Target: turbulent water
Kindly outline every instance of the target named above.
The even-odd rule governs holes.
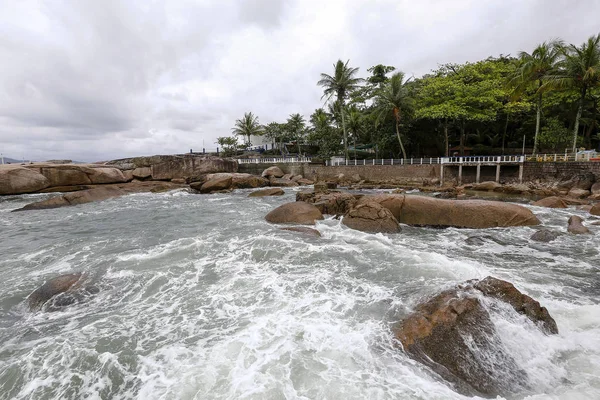
[[[341,226],[339,220],[327,219],[316,224],[322,238],[281,230],[265,221],[263,216],[277,205],[294,200],[295,190],[287,189],[284,197],[249,198],[243,189],[232,194],[200,195],[179,191],[157,194],[138,194],[70,208],[14,213],[9,211],[44,196],[34,195],[0,198],[0,399],[464,399],[428,369],[404,355],[393,338],[392,327],[424,299],[459,282],[490,275],[510,281],[546,306],[557,322],[561,334],[547,337],[525,318],[497,318],[493,321],[509,353],[529,375],[531,390],[514,397],[534,399],[600,399],[600,266],[599,243],[600,227],[590,226],[597,236],[563,235],[549,245],[529,241],[533,229],[525,227],[481,230],[406,228],[395,236],[362,233]],[[63,273],[87,271],[102,290],[88,301],[59,312],[28,312],[26,297],[46,280]],[[566,233],[566,218],[581,211],[532,208],[544,224]],[[466,245],[465,239],[475,234],[487,235],[485,246]]]

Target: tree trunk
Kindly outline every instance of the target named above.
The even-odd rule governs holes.
[[[580,119],[582,114],[583,106],[585,98],[586,92],[587,87],[583,87],[581,91],[581,96],[576,117],[575,122],[573,133],[573,145],[572,149],[573,153],[576,153],[577,147],[577,141],[579,126]]]
[[[510,114],[507,111],[505,125],[503,134],[502,139],[502,154],[506,153],[505,152],[505,140],[508,128]]]
[[[343,98],[339,99],[340,103],[340,108],[341,108],[340,112],[342,117],[342,126],[343,130],[344,140],[345,158],[349,160],[349,155],[347,143],[347,133],[345,124],[344,111],[344,103]]]
[[[406,154],[405,149],[402,142],[399,129],[399,120],[400,119],[396,118],[396,129],[397,137],[399,141],[400,146],[403,156],[404,159],[407,159],[407,155]]]
[[[541,120],[542,104],[542,94],[541,91],[538,95],[537,104],[536,127],[534,139],[533,155],[537,154],[538,146],[538,137],[540,129]],[[540,81],[540,85],[541,87],[541,83]]]
[[[354,155],[355,160],[357,156],[356,149],[356,131],[353,135],[353,139]]]
[[[449,157],[449,145],[448,126],[448,121],[446,117],[444,125],[445,144],[445,156],[448,157]]]
[[[591,122],[585,132],[585,138],[586,148],[591,149],[592,149],[591,138],[591,134],[596,126],[596,121],[597,111],[598,107],[596,99],[593,99],[592,110],[593,110],[592,115]]]

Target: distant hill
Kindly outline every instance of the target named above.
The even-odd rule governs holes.
[[[22,163],[22,160],[12,159],[13,158],[4,157],[4,163],[6,164],[10,163],[11,164]],[[0,164],[2,161],[0,157],[0,159]]]

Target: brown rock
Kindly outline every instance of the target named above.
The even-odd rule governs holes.
[[[303,186],[309,185],[313,185],[314,182],[311,180],[303,178],[296,180],[297,183]]]
[[[123,176],[125,177],[127,183],[133,180],[134,178],[133,174],[133,170],[125,170],[121,172],[123,172]]]
[[[269,177],[269,182],[271,186],[282,187],[292,187],[299,186],[299,183],[292,181],[288,179]]]
[[[397,233],[401,231],[399,223],[388,209],[375,202],[371,202],[369,203],[362,204],[350,210],[343,218],[342,223],[350,228],[364,232],[373,233]]]
[[[569,190],[568,195],[569,197],[578,198],[582,198],[586,197],[590,195],[590,191],[588,190],[581,189],[577,188],[573,188]]]
[[[29,193],[38,191],[47,187],[51,184],[48,179],[38,172],[34,170],[18,166],[8,165],[0,165],[0,195],[5,195]]]
[[[600,194],[600,182],[595,182],[591,187],[590,189],[592,194],[596,195]]]
[[[296,194],[296,201],[304,201],[314,205],[324,214],[336,215],[340,216],[345,214],[353,207],[357,200],[355,196],[346,192],[331,192],[327,191],[325,192],[303,191]]]
[[[595,203],[597,204],[594,204],[590,210],[589,209],[590,214],[598,216],[600,216],[600,203]]]
[[[282,178],[283,179],[292,180],[293,176],[292,174],[284,174]]]
[[[276,187],[274,188],[270,188],[262,189],[255,191],[251,192],[248,196],[249,197],[256,197],[273,196],[277,196],[284,195],[285,192],[280,188]]]
[[[313,228],[305,227],[288,227],[284,228],[279,228],[282,230],[299,232],[302,233],[315,236],[317,237],[321,237],[321,233],[317,230]]]
[[[106,167],[101,167],[99,168],[92,168],[84,170],[87,173],[92,184],[103,184],[122,183],[127,181],[121,170],[116,168]]]
[[[242,189],[264,187],[269,185],[269,181],[267,179],[254,175],[246,173],[217,173],[213,174],[208,174],[202,177],[199,181],[204,182],[211,180],[216,179],[231,177],[232,181],[231,186],[232,189]]]
[[[457,391],[467,395],[495,396],[516,393],[528,388],[527,373],[519,368],[507,352],[496,332],[487,309],[479,299],[477,292],[501,302],[508,303],[517,312],[525,315],[546,333],[558,333],[556,324],[545,308],[541,307],[538,302],[520,292],[510,283],[489,277],[479,282],[471,282],[443,292],[417,307],[413,313],[403,320],[395,332],[405,351],[413,358],[428,366],[454,385]],[[471,350],[473,346],[477,347],[476,351]]]
[[[74,186],[59,186],[47,188],[42,190],[38,191],[38,193],[47,193],[66,192],[70,192],[84,190],[91,189],[94,187],[91,185],[76,185]]]
[[[590,172],[586,172],[577,174],[559,182],[556,186],[560,189],[568,189],[576,188],[586,190],[590,190],[596,179],[594,174]]]
[[[515,204],[495,201],[473,200],[453,200],[439,199],[415,195],[389,194],[364,196],[357,202],[357,206],[372,201],[376,202],[389,209],[397,220],[401,223],[419,226],[476,228],[482,228],[538,225],[539,221],[529,209]]]
[[[328,192],[327,183],[323,181],[319,181],[315,183],[314,184],[314,192],[317,193],[324,193]]]
[[[284,172],[278,167],[277,166],[273,166],[266,169],[262,172],[261,176],[267,178],[267,179],[271,177],[277,178],[281,178],[284,176]]]
[[[132,171],[132,174],[134,178],[142,180],[147,179],[152,177],[152,168],[150,167],[139,167],[141,168],[137,168]]]
[[[209,156],[181,155],[179,156],[162,156],[142,157],[131,159],[137,168],[144,167],[151,167],[152,171],[152,179],[157,180],[167,180],[200,176],[204,174],[223,172],[237,172],[238,168],[238,163],[234,160]]]
[[[303,176],[301,175],[296,175],[292,177],[291,180],[297,182],[299,180],[303,179]]]
[[[555,232],[548,229],[541,229],[533,234],[530,238],[532,240],[540,242],[549,242],[554,240],[559,236],[558,232]]]
[[[568,221],[568,225],[567,230],[569,233],[576,234],[590,234],[591,232],[588,228],[583,225],[582,221],[583,221],[581,217],[577,216],[571,216]]]
[[[97,292],[97,288],[89,283],[86,276],[81,273],[73,273],[59,276],[49,280],[31,294],[28,299],[29,307],[31,311],[39,310],[45,304],[52,300],[51,306],[47,307],[47,311],[55,311],[67,306],[78,302],[82,300],[86,297]]]
[[[170,182],[177,184],[184,184],[186,183],[186,179],[180,178],[175,178],[170,180],[172,181]]]
[[[268,222],[275,223],[299,224],[306,225],[313,225],[317,219],[322,221],[323,217],[320,211],[314,206],[304,202],[294,202],[290,203],[287,203],[280,206],[268,213],[265,218]]]
[[[232,184],[232,176],[221,177],[215,178],[206,182],[202,185],[200,189],[200,193],[205,193],[203,194],[211,193],[222,190],[225,190],[230,188]]]
[[[473,190],[482,191],[492,191],[497,190],[503,188],[503,186],[499,183],[492,181],[486,181],[478,184],[474,184],[472,188]]]
[[[558,197],[554,196],[550,196],[537,201],[532,204],[532,205],[541,207],[556,208],[566,208],[568,207],[565,201]]]

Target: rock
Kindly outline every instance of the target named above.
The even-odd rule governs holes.
[[[281,178],[284,176],[284,172],[278,167],[277,166],[273,166],[266,169],[262,172],[261,176],[267,178],[267,179],[271,177],[277,178]]]
[[[291,178],[292,181],[297,182],[302,179],[303,179],[303,176],[301,175],[296,175]]]
[[[492,181],[486,181],[478,184],[474,184],[472,188],[473,190],[482,191],[493,191],[499,189],[501,189],[503,186],[499,183]]]
[[[305,227],[288,227],[284,228],[279,228],[282,230],[299,232],[302,233],[315,236],[317,237],[321,237],[321,233],[317,230],[313,228]]]
[[[170,182],[177,184],[184,184],[186,183],[186,179],[180,178],[175,178],[170,180],[172,181]]]
[[[328,191],[324,192],[305,191],[296,193],[296,201],[303,201],[315,205],[320,210],[322,214],[327,214],[340,216],[346,214],[355,204],[357,200],[355,196],[346,192],[330,192]]]
[[[598,226],[600,225],[600,221],[594,221],[596,222],[592,222],[591,225]]]
[[[370,203],[365,203],[352,209],[343,217],[342,224],[350,228],[364,232],[373,233],[397,233],[401,231],[400,225],[396,219],[388,209],[375,202],[368,202]]]
[[[292,181],[288,179],[269,177],[269,182],[271,186],[282,187],[292,187],[299,186],[299,183]]]
[[[0,195],[4,195],[30,193],[38,191],[48,187],[50,184],[49,180],[42,174],[34,170],[18,166],[8,165],[0,165]]]
[[[600,200],[600,194],[592,194],[586,198],[588,199],[586,200],[591,200],[596,201]]]
[[[282,179],[291,180],[292,180],[293,175],[291,174],[285,174],[282,178]]]
[[[129,182],[133,180],[134,178],[133,174],[133,170],[125,170],[123,171],[122,171],[125,178],[126,182]]]
[[[556,239],[559,235],[559,233],[548,229],[541,229],[533,234],[530,238],[532,240],[540,242],[550,242]]]
[[[313,205],[303,202],[290,202],[292,203],[287,203],[280,206],[268,213],[265,218],[268,222],[275,223],[301,224],[304,225],[313,225],[317,219],[322,221],[323,217],[320,211]]]
[[[595,203],[597,204],[594,204],[590,210],[589,209],[590,214],[598,216],[600,216],[600,203]]]
[[[284,195],[284,193],[283,189],[276,187],[274,188],[268,188],[255,191],[251,192],[248,196],[249,197],[256,197],[273,196],[277,196]]]
[[[134,178],[142,180],[147,179],[152,177],[152,168],[150,167],[141,167],[133,170],[132,173]]]
[[[591,187],[590,189],[592,194],[596,195],[600,194],[600,182],[595,182]]]
[[[578,199],[571,197],[565,197],[561,199],[568,205],[586,205],[590,204],[590,201],[586,199]]]
[[[303,178],[299,179],[295,181],[300,185],[305,186],[309,185],[313,185],[314,182],[311,180]]]
[[[231,188],[236,189],[243,189],[264,187],[269,185],[269,181],[267,179],[254,175],[246,173],[218,173],[214,174],[209,174],[204,176],[202,180],[206,181],[218,178],[222,178],[231,177],[232,179]]]
[[[586,190],[590,190],[596,179],[594,174],[590,172],[583,172],[566,178],[557,183],[556,187],[560,190],[560,189],[567,190],[574,188]]]
[[[567,230],[569,233],[576,234],[590,234],[591,232],[588,228],[583,225],[582,221],[583,221],[581,217],[577,216],[571,216],[568,221],[568,225]]]
[[[569,190],[568,195],[568,196],[576,198],[582,198],[586,197],[590,195],[590,191],[588,190],[581,189],[577,188],[573,188]]]
[[[527,185],[523,184],[514,184],[510,185],[506,185],[496,191],[499,191],[508,194],[526,194],[531,192],[530,188]]]
[[[89,168],[91,169],[86,171],[92,184],[105,184],[120,183],[127,182],[127,178],[123,175],[122,171],[116,168],[104,167],[98,168]]]
[[[593,206],[588,204],[589,205],[585,205],[577,206],[577,209],[580,210],[584,211],[589,212],[592,210]]]
[[[63,307],[79,302],[85,297],[98,292],[97,288],[89,283],[84,275],[80,273],[73,273],[59,276],[49,280],[31,294],[28,299],[29,307],[31,311],[40,310],[48,301],[53,301],[46,309],[49,311],[56,311]]]
[[[317,193],[324,193],[328,192],[328,190],[326,182],[322,181],[317,181],[319,182],[314,183],[314,192]]]
[[[565,201],[558,197],[554,196],[550,196],[537,201],[532,204],[532,205],[541,207],[556,208],[566,208],[568,207]]]
[[[337,182],[327,181],[329,182],[326,182],[327,189],[337,189],[337,185],[338,186]]]
[[[131,159],[137,168],[142,167],[151,167],[152,171],[152,179],[157,180],[168,180],[180,178],[189,178],[206,174],[222,172],[237,172],[238,168],[238,162],[234,160],[217,157],[191,155],[190,154],[177,156],[162,156],[142,157]]]
[[[556,324],[545,308],[532,298],[519,292],[513,285],[508,282],[489,277],[477,282],[471,281],[452,289],[442,292],[428,301],[417,306],[414,312],[402,321],[394,332],[408,355],[431,368],[444,378],[453,384],[456,390],[465,395],[501,396],[522,391],[528,388],[527,372],[519,368],[514,360],[506,351],[501,339],[498,335],[493,324],[487,307],[480,299],[481,294],[495,301],[507,303],[516,312],[525,315],[546,334],[553,334],[558,332]]]
[[[484,235],[480,236],[469,236],[466,240],[465,238],[465,243],[472,246],[480,246],[484,245],[489,241],[491,241],[496,242],[494,238],[491,236],[487,235]]]
[[[341,173],[337,175],[336,179],[336,183],[340,183],[345,181],[346,178],[344,174],[342,173]]]
[[[352,181],[356,183],[358,183],[363,180],[362,179],[359,174],[353,174],[352,177]]]
[[[483,228],[538,225],[539,221],[529,209],[519,205],[496,201],[474,200],[453,200],[439,199],[415,195],[389,194],[365,196],[358,200],[357,205],[372,201],[376,202],[389,209],[398,221],[409,225],[439,227]]]
[[[232,186],[232,176],[226,176],[224,177],[218,177],[210,180],[204,183],[200,188],[200,193],[206,194],[228,189]]]
[[[42,190],[38,191],[38,193],[47,193],[66,192],[70,192],[84,190],[91,189],[95,186],[89,185],[76,185],[74,186],[59,186],[47,188]]]

